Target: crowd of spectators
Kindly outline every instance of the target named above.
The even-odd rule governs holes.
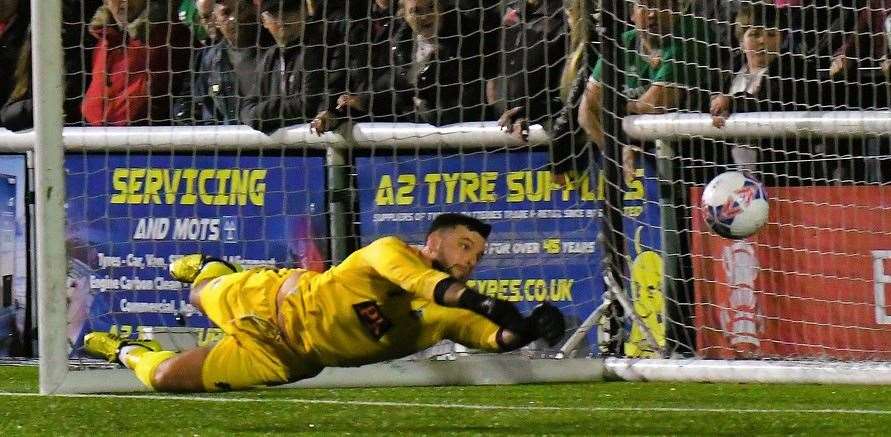
[[[71,125],[108,126],[243,124],[265,132],[306,122],[319,135],[347,121],[419,122],[440,125],[464,122],[497,120],[507,134],[524,140],[530,123],[542,124],[554,138],[553,161],[560,174],[585,166],[604,144],[602,61],[598,61],[597,0],[99,0],[63,1],[63,42],[65,46],[66,122]],[[628,4],[627,31],[619,38],[625,81],[616,88],[627,99],[626,114],[652,114],[678,110],[711,113],[715,126],[721,128],[730,114],[743,112],[888,108],[891,35],[891,0],[636,0]],[[13,131],[32,127],[29,0],[0,0],[0,111],[0,125]],[[758,162],[818,159],[832,147],[835,154],[854,154],[855,142],[784,140],[729,145],[731,163],[754,169]],[[794,177],[830,178],[828,166],[824,173],[800,173]],[[647,144],[626,148],[627,163]]]

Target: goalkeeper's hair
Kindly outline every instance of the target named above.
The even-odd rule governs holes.
[[[480,220],[470,216],[454,213],[445,213],[436,217],[430,227],[427,234],[428,236],[435,231],[442,229],[449,229],[462,225],[479,234],[484,238],[487,239],[491,231],[491,225],[485,223]]]

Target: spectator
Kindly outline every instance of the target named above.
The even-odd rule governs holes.
[[[866,0],[792,0],[794,1],[777,2],[776,7],[786,15],[786,21],[789,26],[790,31],[784,38],[783,50],[801,54],[813,60],[818,69],[825,70],[832,68],[832,62],[844,42],[846,36],[853,32],[857,22],[857,3],[861,3]],[[758,3],[752,0],[745,0],[749,3]]]
[[[209,37],[210,45],[196,49],[191,82],[182,91],[182,97],[178,98],[174,108],[175,118],[178,124],[239,124],[239,101],[252,94],[252,86],[256,80],[256,58],[259,30],[259,23],[256,8],[249,0],[199,0],[196,4],[205,32]]]
[[[200,42],[205,45],[212,45],[220,42],[221,38],[220,32],[214,16],[214,11],[217,0],[195,0],[197,25],[193,29],[193,39]]]
[[[561,106],[552,111],[544,125],[552,138],[551,152],[552,170],[562,184],[568,182],[566,176],[584,170],[591,162],[591,148],[589,139],[578,123],[578,107],[588,79],[597,58],[592,41],[593,24],[589,0],[564,0],[563,16],[565,20],[565,28],[569,31],[567,55],[559,79],[559,93]],[[523,111],[506,110],[499,119],[499,124],[505,132],[524,142],[528,133],[528,124]]]
[[[560,80],[560,95],[563,106],[550,125],[549,133],[553,139],[551,150],[552,171],[561,183],[568,182],[564,176],[586,169],[592,163],[592,139],[588,137],[578,122],[578,110],[590,75],[597,61],[595,46],[592,40],[594,36],[594,24],[590,0],[564,0],[564,14],[569,35],[569,51]]]
[[[204,21],[208,18],[202,19],[198,0],[182,0],[179,5],[178,16],[179,21],[189,27],[195,40],[204,45],[209,44],[209,38]]]
[[[313,129],[318,134],[336,128],[339,122],[347,118],[356,121],[410,121],[413,104],[411,99],[394,92],[399,79],[394,64],[400,60],[409,59],[411,55],[410,39],[411,32],[404,20],[397,13],[396,0],[371,0],[366,7],[363,2],[350,3],[355,6],[349,9],[351,29],[348,39],[351,44],[347,83],[349,88],[348,92],[338,96],[335,109],[320,112],[313,122]]]
[[[732,18],[740,0],[690,0],[690,9],[693,14],[705,18],[707,23],[715,37],[715,41],[723,46],[729,46],[732,42],[732,37],[730,33],[731,23]]]
[[[502,125],[506,124],[509,117],[515,124],[520,117],[533,123],[547,123],[550,115],[557,112],[562,105],[560,97],[560,80],[566,54],[566,27],[561,0],[521,0],[515,9],[509,9],[503,21],[506,27],[503,41],[505,90],[507,112],[501,116]]]
[[[171,93],[179,85],[189,80],[186,71],[188,66],[190,43],[189,31],[184,25],[173,20],[175,6],[168,0],[104,0],[104,6],[99,8],[90,24],[90,32],[99,42],[93,57],[91,82],[85,94],[82,109],[85,121],[91,125],[170,124]]]
[[[30,23],[29,2],[25,0],[0,0],[0,75],[5,78],[0,84],[0,105],[5,105],[10,99],[17,100],[23,97],[30,86]],[[4,128],[7,123],[3,122]]]
[[[565,27],[568,31],[568,48],[564,67],[561,73],[559,85],[560,93],[560,98],[566,105],[571,101],[570,95],[576,90],[579,97],[597,61],[593,39],[597,36],[593,32],[594,24],[591,13],[591,0],[564,0],[563,14],[565,22]]]
[[[23,54],[23,47],[27,45],[30,22],[29,5],[28,0],[0,0],[0,61],[0,68],[5,78],[15,77],[14,73]],[[4,80],[0,85],[0,104],[5,103],[12,93],[17,81]]]
[[[498,75],[498,48],[499,18],[491,9],[481,8],[479,1],[469,1],[466,6],[462,0],[454,3],[444,0],[403,0],[403,8],[406,22],[411,30],[413,46],[410,59],[396,59],[396,65],[400,70],[397,88],[403,100],[412,99],[416,121],[440,125],[489,119],[491,115],[486,100],[487,81],[495,79]],[[405,50],[396,50],[396,54],[403,54]]]
[[[696,107],[694,103],[686,104],[687,100],[710,88],[708,66],[709,59],[707,47],[711,38],[708,32],[700,27],[700,23],[682,15],[682,5],[680,0],[637,0],[630,13],[634,28],[622,34],[622,43],[625,48],[625,81],[620,91],[628,97],[626,108],[627,114],[657,114],[687,106]],[[605,139],[601,124],[602,106],[601,61],[599,61],[593,71],[579,109],[579,122],[598,147],[603,148]],[[629,164],[635,159],[630,149],[626,149],[623,161]],[[625,165],[625,179],[633,178],[632,167]]]
[[[732,23],[740,4],[751,0],[692,0],[691,5],[692,15],[703,19],[712,34],[717,45],[712,51],[716,58],[712,65],[722,70],[732,70],[730,50],[737,45],[732,28]]]
[[[33,128],[33,87],[31,67],[30,12],[29,2],[22,0],[0,0],[0,18],[0,29],[0,41],[0,74],[11,79],[0,84],[0,126],[15,131]],[[65,85],[66,92],[63,110],[66,124],[76,124],[81,121],[80,96],[82,90],[84,59],[89,59],[90,47],[86,40],[81,10],[94,11],[99,5],[98,1],[83,1],[67,0],[63,2],[63,16],[62,39],[64,51]]]
[[[852,32],[846,34],[839,48],[835,51],[830,70],[830,76],[837,77],[860,66],[875,66],[881,63],[883,70],[888,71],[888,30],[891,30],[891,0],[863,0],[857,12],[856,22]]]
[[[342,45],[345,37],[327,23],[344,23],[343,12],[333,9],[324,15],[313,1],[295,0],[264,0],[261,4],[261,17],[263,25],[271,34],[277,44],[259,55],[257,66],[259,77],[253,94],[247,98],[240,110],[241,122],[268,133],[285,126],[309,122],[320,112],[334,106],[338,90],[345,90],[344,82],[345,54]]]
[[[754,4],[742,7],[736,17],[736,31],[740,44],[742,66],[723,87],[723,94],[713,97],[710,110],[715,127],[723,127],[726,119],[731,113],[806,110],[820,108],[820,88],[827,86],[816,79],[816,68],[802,57],[781,50],[787,27],[787,15],[772,5]],[[804,141],[798,138],[759,141],[755,144],[736,144],[731,151],[734,163],[750,171],[757,170],[767,184],[800,184],[802,179],[823,178],[828,177],[828,172],[820,162],[810,162],[826,152],[821,144]],[[758,161],[776,164],[755,166]]]

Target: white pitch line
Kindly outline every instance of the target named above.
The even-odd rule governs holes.
[[[725,413],[748,414],[752,413],[773,414],[840,414],[863,415],[891,415],[891,410],[847,409],[741,409],[678,407],[571,407],[528,405],[494,405],[421,403],[411,402],[370,401],[280,398],[237,398],[175,395],[129,394],[64,394],[47,396],[35,393],[0,392],[0,397],[96,398],[111,399],[138,399],[229,403],[280,403],[383,407],[407,407],[484,410],[527,411],[564,411],[597,412],[622,411],[627,412],[669,412],[692,413]]]

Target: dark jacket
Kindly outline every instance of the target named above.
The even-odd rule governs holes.
[[[833,109],[836,103],[834,98],[838,95],[839,85],[819,80],[815,64],[802,56],[785,53],[770,64],[756,93],[740,92],[731,95],[731,113],[743,113],[777,111],[816,111]],[[821,139],[811,139],[804,137],[769,139],[742,139],[742,143],[757,147],[762,164],[757,166],[757,176],[768,186],[789,186],[818,184],[827,181],[832,172],[831,163],[826,160],[826,142]],[[725,94],[729,92],[732,78],[728,78],[722,89]]]
[[[420,66],[414,55],[415,38],[400,38],[399,43],[411,45],[396,51],[397,55],[410,54],[409,59],[396,59],[398,74],[396,87],[399,102],[418,101],[422,107],[415,107],[415,121],[439,125],[463,122],[490,120],[495,119],[485,99],[486,81],[499,75],[498,55],[500,27],[498,16],[489,9],[482,10],[478,8],[464,9],[454,8],[443,14],[439,35],[435,40],[437,47],[428,65]]]
[[[16,87],[20,78],[16,78],[16,69],[21,67],[21,62],[30,63],[30,56],[27,52],[30,47],[29,41],[30,27],[29,10],[22,10],[14,17],[0,37],[0,77],[4,78],[0,83],[0,105],[5,104]]]
[[[560,80],[566,54],[567,30],[562,10],[562,2],[551,0],[541,1],[535,10],[525,10],[527,1],[519,2],[520,16],[524,17],[520,23],[506,28],[502,46],[506,94],[506,108],[524,107],[526,116],[533,124],[540,123],[559,110],[562,105],[559,92]]]
[[[371,2],[370,10],[360,1],[351,3],[362,6],[350,11],[352,18],[349,33],[350,47],[346,80],[351,94],[359,97],[365,110],[360,113],[351,109],[340,115],[345,116],[355,121],[373,121],[384,122],[411,121],[414,108],[410,94],[394,92],[400,82],[398,63],[408,61],[411,56],[411,30],[403,19],[396,14],[396,2],[392,2],[390,8],[385,10],[378,9],[375,3]]]
[[[266,133],[270,133],[282,127],[309,122],[321,111],[334,106],[338,95],[345,92],[344,36],[336,30],[337,20],[319,21],[306,24],[305,39],[285,48],[274,46],[263,51],[257,58],[258,79],[253,92],[244,102],[240,109],[240,122]]]
[[[745,93],[738,93],[731,96],[732,100],[731,113],[782,111],[800,111],[826,109],[831,109],[833,93],[825,81],[820,81],[818,77],[816,67],[812,62],[806,61],[803,56],[785,53],[773,61],[769,66],[756,95]],[[722,90],[725,94],[729,92],[733,79],[740,67],[736,67],[734,73],[726,78]],[[736,65],[741,66],[744,60],[740,59]]]
[[[256,65],[257,47],[233,48],[225,39],[215,44],[197,49],[191,73],[192,78],[176,100],[174,107],[174,118],[176,123],[188,125],[239,124],[240,101],[253,93],[253,86],[256,81]]]

